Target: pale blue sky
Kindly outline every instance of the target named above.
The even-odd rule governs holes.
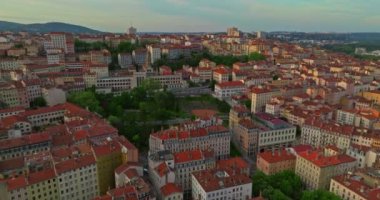
[[[315,31],[356,32],[373,31],[380,32],[380,0],[277,0],[0,0],[0,20],[27,23],[58,21],[81,25],[104,31],[117,32],[123,32],[131,23],[141,31],[223,31],[230,26],[236,26],[242,30],[247,31],[261,30],[268,31],[282,30],[293,31]]]

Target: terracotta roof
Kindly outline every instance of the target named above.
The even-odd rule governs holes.
[[[106,144],[98,146],[94,146],[93,149],[94,152],[96,157],[99,157],[107,155],[118,152],[120,152],[121,148],[119,144],[115,142],[111,142],[110,144]]]
[[[174,160],[176,164],[181,163],[189,162],[197,160],[202,160],[203,158],[202,151],[200,150],[190,150],[192,151],[187,151],[176,153],[174,153]]]
[[[216,69],[212,72],[224,75],[228,75],[229,73],[230,72],[226,69],[224,68],[220,68]]]
[[[25,111],[25,108],[21,106],[15,106],[17,107],[13,107],[2,109],[0,109],[0,113],[4,113],[17,112],[21,112]]]
[[[216,86],[222,88],[238,87],[243,87],[245,86],[244,83],[243,83],[240,81],[228,81],[230,82],[225,82],[217,84]]]
[[[125,163],[116,168],[115,171],[116,174],[120,174],[129,169],[130,168],[141,167],[141,164],[137,163],[133,163],[127,162],[129,163]]]
[[[156,167],[154,169],[159,176],[162,177],[169,172],[169,168],[166,163],[167,162],[163,162]]]
[[[0,172],[16,169],[23,168],[24,166],[24,157],[18,157],[16,158],[5,160],[0,161]]]
[[[372,195],[374,194],[370,192],[374,191],[378,191],[375,193],[380,193],[380,189],[378,188],[372,188],[366,184],[365,183],[361,178],[362,177],[352,175],[344,174],[345,175],[341,175],[331,178],[334,180],[339,183],[343,186],[350,190],[350,191],[355,193],[365,199],[374,199],[379,200],[380,198],[380,196],[375,195],[375,196]]]
[[[276,163],[291,160],[296,160],[296,156],[295,156],[286,150],[284,149],[280,151],[278,150],[277,150],[273,152],[272,151],[268,151],[262,152],[258,154],[258,157],[262,158],[264,160],[269,163]]]
[[[29,174],[28,179],[28,184],[30,185],[35,184],[40,182],[50,180],[48,179],[53,179],[56,175],[54,169],[46,169],[44,170]]]
[[[356,159],[347,155],[343,154],[344,155],[325,156],[321,153],[323,152],[315,151],[311,151],[313,152],[307,151],[305,152],[300,152],[298,155],[311,162],[315,165],[319,167],[326,167],[335,165],[339,165],[345,163],[355,162],[357,160]]]
[[[160,188],[161,194],[165,197],[169,196],[176,193],[182,193],[182,189],[173,183],[168,183],[166,184]]]
[[[22,136],[23,137],[9,139],[3,140],[0,141],[0,149],[7,149],[19,147],[27,145],[38,144],[38,143],[47,142],[51,141],[51,136],[47,133],[35,133],[37,134],[33,134]]]
[[[254,122],[250,119],[243,119],[239,121],[239,125],[240,125],[248,129],[253,129],[258,127],[253,123]]]
[[[241,185],[249,184],[253,182],[252,181],[246,174],[239,174],[227,173],[226,171],[214,169],[210,169],[212,170],[206,170],[195,172],[194,171],[193,175],[205,192],[210,192],[218,190],[225,188],[235,187]]]
[[[7,183],[7,187],[8,191],[16,190],[20,188],[25,188],[27,185],[27,181],[24,175],[20,175],[20,176],[15,178],[11,178],[6,181]]]
[[[231,158],[217,161],[217,165],[219,169],[224,168],[230,169],[230,168],[247,169],[249,168],[249,163],[241,157],[233,157],[235,158]]]
[[[81,157],[63,161],[55,165],[56,172],[59,174],[72,170],[81,168],[86,166],[91,165],[96,163],[95,160],[94,156],[91,154],[89,155],[85,155]]]

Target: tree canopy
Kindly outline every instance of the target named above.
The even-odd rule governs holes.
[[[342,199],[338,196],[328,191],[324,190],[314,190],[312,191],[304,191],[302,196],[301,200],[339,200]]]
[[[38,97],[36,98],[32,101],[30,103],[30,107],[32,108],[43,107],[47,106],[47,104],[46,100],[42,97]]]
[[[271,199],[300,199],[302,193],[301,192],[302,185],[301,180],[294,172],[290,171],[285,171],[269,176],[265,175],[262,171],[258,171],[254,174],[253,178],[253,192],[254,196],[258,196],[261,192],[264,197]]]

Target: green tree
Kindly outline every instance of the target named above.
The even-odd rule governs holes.
[[[98,114],[104,115],[104,111],[102,107],[101,108],[100,103],[96,97],[94,92],[90,90],[86,90],[88,91],[81,92],[77,92],[73,93],[69,96],[68,101],[78,105],[84,108],[88,108],[90,111],[100,113]]]
[[[210,87],[212,91],[214,91],[216,83],[216,81],[215,80],[211,80],[209,83],[209,89]]]
[[[47,104],[46,100],[42,97],[38,97],[36,98],[32,101],[30,103],[30,107],[33,108],[43,107],[47,106]]]
[[[254,53],[250,53],[248,56],[248,60],[251,61],[258,61],[265,60],[266,58],[266,57],[258,52],[252,52]]]
[[[252,101],[250,100],[246,100],[245,99],[244,104],[249,110],[251,107]]]
[[[257,196],[267,188],[269,187],[268,181],[269,177],[262,172],[260,171],[256,171],[252,178],[252,187],[253,195],[256,196]]]
[[[25,46],[21,43],[17,43],[19,44],[15,44],[14,46],[16,49],[20,49],[24,47]]]
[[[301,200],[339,200],[342,199],[338,196],[328,191],[324,190],[315,190],[313,191],[304,191],[302,195]]]
[[[302,184],[301,180],[294,172],[290,171],[285,171],[269,176],[265,175],[262,171],[257,171],[253,176],[252,180],[253,188],[253,192],[254,196],[258,196],[261,192],[265,198],[272,199],[300,199],[302,195]]]
[[[117,51],[120,53],[132,53],[132,51],[136,49],[136,45],[135,45],[130,42],[129,42],[123,41],[125,42],[120,42],[117,48]]]

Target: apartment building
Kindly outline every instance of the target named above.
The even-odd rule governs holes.
[[[97,78],[102,78],[109,77],[109,70],[108,65],[104,64],[92,63],[87,67],[85,67],[86,70],[87,68],[90,73],[95,73]]]
[[[340,109],[342,110],[337,110],[337,122],[341,124],[346,124],[354,126],[363,128],[372,129],[374,123],[378,122],[380,118],[380,114],[378,111],[371,109],[364,109],[360,110],[354,109]]]
[[[256,113],[253,117],[255,124],[258,128],[260,130],[258,134],[258,153],[266,150],[279,149],[292,146],[292,145],[296,139],[296,127],[272,115],[265,113]]]
[[[22,200],[39,199],[44,200],[59,199],[58,186],[56,177],[54,169],[50,168],[48,169],[44,169],[40,171],[30,173],[26,175],[22,175],[8,179],[3,182],[5,188],[2,191],[2,199],[9,200]]]
[[[147,50],[142,48],[143,49],[137,49],[132,52],[132,56],[134,63],[140,66],[144,65],[147,59]]]
[[[238,122],[238,124],[234,126],[233,133],[233,139],[234,141],[243,153],[248,156],[253,158],[257,158],[256,157],[258,150],[258,143],[259,133],[260,129],[256,126],[255,125],[251,119],[243,119]]]
[[[60,199],[65,200],[74,200],[91,199],[99,195],[98,179],[97,172],[97,168],[95,158],[93,154],[85,155],[81,157],[65,160],[55,165],[55,167],[57,174],[57,183],[59,191]]]
[[[149,142],[149,147],[150,153],[155,153],[159,151],[165,150],[169,150],[173,152],[179,152],[189,150],[194,150],[198,149],[203,150],[214,150],[215,156],[219,159],[224,158],[229,156],[230,152],[230,131],[224,127],[220,125],[216,125],[205,128],[199,128],[199,129],[183,131],[170,129],[162,131],[157,132],[150,135]]]
[[[108,50],[104,49],[103,50],[95,51],[94,50],[89,52],[90,61],[93,63],[99,63],[103,64],[108,65],[110,64],[112,60],[111,59],[111,54]]]
[[[229,199],[242,200],[251,199],[252,195],[252,180],[245,174],[237,172],[233,170],[214,169],[210,169],[192,173],[192,199],[197,200]]]
[[[174,164],[175,182],[178,186],[182,188],[184,194],[184,198],[191,197],[191,191],[192,187],[191,182],[191,174],[201,170],[210,169],[215,167],[215,160],[213,152],[197,150],[189,150],[191,151],[186,151],[175,153],[173,154],[174,158]]]
[[[215,86],[214,92],[216,97],[220,99],[223,99],[232,97],[234,95],[240,94],[244,92],[245,88],[245,85],[240,81],[228,81],[230,82],[225,82],[217,84]]]
[[[51,137],[49,133],[38,133],[34,134],[31,134],[15,138],[3,140],[0,141],[0,161],[14,158],[27,155],[30,155],[34,153],[51,150],[50,149],[51,144],[52,140]]]
[[[42,96],[41,87],[41,81],[38,79],[28,79],[26,80],[22,80],[21,82],[26,89],[28,101],[30,102],[37,98]]]
[[[14,116],[19,114],[25,112],[25,109],[23,107],[19,106],[18,107],[14,107],[2,109],[0,111],[0,120],[2,119],[10,116]]]
[[[126,68],[132,65],[133,63],[132,55],[129,53],[119,53],[118,56],[118,62],[121,67],[122,68]]]
[[[297,156],[295,173],[300,177],[302,181],[308,189],[314,189],[312,190],[321,189],[328,189],[330,185],[330,179],[335,176],[344,174],[354,169],[356,165],[356,159],[347,155],[343,154],[328,156],[321,151],[315,150],[317,151],[308,151],[299,153]]]
[[[158,60],[161,59],[161,47],[158,45],[151,45],[147,46],[147,47],[150,57],[150,63],[153,64]]]
[[[249,119],[250,117],[250,113],[249,109],[242,105],[235,105],[230,109],[229,116],[229,128],[230,130],[234,130],[235,126],[237,126],[240,120],[245,119]]]
[[[276,89],[262,88],[257,87],[252,89],[251,98],[252,103],[251,104],[251,112],[253,113],[264,112],[266,104],[270,101],[272,97],[277,96],[278,96],[281,94],[280,90]]]
[[[197,69],[196,67],[195,73],[199,75],[199,78],[201,82],[204,82],[213,80],[213,72],[211,67],[198,67]]]
[[[200,68],[204,68],[204,67],[208,68],[212,68],[211,69],[216,67],[216,63],[211,61],[207,59],[202,59],[201,61],[200,59],[199,66]]]
[[[217,81],[215,82],[217,83],[221,83],[230,81],[229,80],[230,72],[228,71],[229,70],[223,67],[220,67],[220,68],[213,70],[213,80]]]
[[[0,102],[4,103],[9,107],[23,106],[23,107],[27,108],[29,107],[29,103],[27,98],[27,94],[25,88],[20,84],[12,84],[4,82],[0,82]]]
[[[348,125],[341,125],[326,121],[319,120],[313,119],[307,119],[301,127],[301,144],[307,144],[311,145],[315,147],[323,147],[329,145],[335,145],[341,149],[347,149],[350,145],[352,140],[354,140],[353,136],[355,131],[355,127]]]
[[[74,39],[72,35],[68,33],[58,32],[52,32],[48,35],[50,36],[51,48],[58,49],[63,49],[66,54],[73,53],[75,53],[74,44]]]
[[[362,95],[366,100],[373,101],[373,103],[378,104],[376,105],[380,105],[380,90],[373,90],[371,91],[367,91],[362,93]]]
[[[103,89],[108,88],[106,89],[111,89],[112,92],[119,92],[131,90],[133,85],[133,76],[131,75],[127,76],[116,76],[97,79],[96,86],[97,89]]]
[[[369,185],[366,182],[363,178],[358,175],[355,175],[351,173],[347,173],[349,174],[345,174],[333,177],[331,180],[329,191],[335,194],[341,198],[341,199],[348,200],[366,200],[379,199],[380,197],[380,189]]]
[[[257,169],[261,171],[267,175],[272,175],[286,170],[293,171],[295,170],[296,162],[296,156],[294,155],[289,151],[285,149],[280,149],[282,150],[265,151],[258,154],[257,159],[256,165]]]
[[[147,78],[152,79],[159,82],[161,86],[161,87],[169,89],[182,88],[186,87],[186,85],[183,80],[182,78],[182,74],[178,73],[174,73],[176,74],[155,75],[151,75],[146,77]]]
[[[26,189],[28,194],[28,198],[26,199],[37,199],[46,200],[55,199],[59,199],[58,184],[58,182],[54,169],[46,169],[41,171],[32,173],[28,175],[27,180],[27,185]]]
[[[183,190],[179,187],[173,183],[170,183],[160,188],[160,191],[162,200],[182,200],[183,198]]]

